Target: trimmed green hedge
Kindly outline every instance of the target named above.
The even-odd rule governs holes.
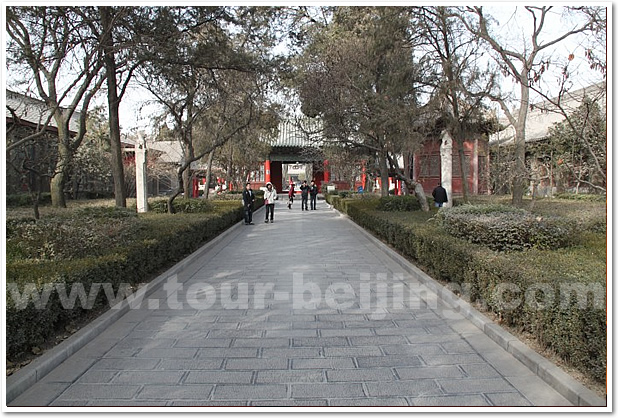
[[[32,206],[32,196],[28,193],[21,193],[19,194],[11,194],[6,196],[6,207],[27,207]],[[51,204],[51,193],[41,193],[39,204],[42,205]]]
[[[413,196],[407,195],[405,196],[396,196],[382,197],[379,199],[378,210],[385,211],[412,211],[421,210],[420,204],[417,198]]]
[[[61,257],[36,257],[37,252],[21,252],[13,250],[12,256],[7,253],[7,305],[6,310],[7,342],[7,357],[12,358],[30,350],[34,346],[41,344],[70,322],[87,314],[94,308],[101,307],[109,303],[104,291],[100,289],[98,296],[86,309],[79,302],[71,309],[64,309],[57,291],[51,291],[48,303],[38,310],[31,299],[25,306],[18,306],[25,290],[41,293],[45,287],[58,284],[69,294],[73,284],[82,284],[86,296],[90,294],[91,286],[95,283],[104,283],[111,287],[116,295],[121,286],[135,286],[150,279],[163,268],[167,268],[242,219],[242,206],[238,200],[212,203],[213,210],[209,213],[172,215],[149,213],[133,219],[132,233],[117,245],[106,244],[93,247],[92,251],[76,247],[77,239],[71,240],[74,252],[82,254],[81,258]],[[85,217],[83,213],[75,217],[75,223],[101,222],[103,214],[108,213],[107,224],[111,226],[123,220],[117,218],[125,210],[89,208],[90,217]],[[57,226],[67,219],[47,222]],[[13,242],[10,247],[19,248],[18,242]],[[28,222],[29,229],[38,223]],[[34,248],[32,241],[25,247]],[[72,235],[78,236],[80,229]],[[94,247],[105,250],[94,251]],[[95,236],[100,242],[101,236]],[[18,228],[16,223],[11,228]]]
[[[348,214],[351,219],[414,261],[436,279],[448,283],[454,290],[499,316],[504,323],[530,333],[545,347],[553,350],[569,364],[600,382],[606,380],[607,351],[605,236],[593,233],[585,233],[580,245],[556,250],[530,249],[524,252],[502,253],[491,251],[487,247],[449,236],[432,217],[433,212],[384,212],[376,210],[378,202],[343,200],[336,196],[328,196],[329,201],[337,209]],[[570,292],[580,287],[579,292]]]
[[[455,207],[441,209],[438,213],[438,217],[445,231],[451,235],[465,239],[470,242],[482,244],[495,251],[521,250],[532,247],[554,249],[568,246],[573,244],[579,235],[573,222],[561,217],[555,216],[537,215],[522,209],[504,205],[464,205]]]

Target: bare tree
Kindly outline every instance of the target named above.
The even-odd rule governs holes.
[[[467,203],[469,194],[468,177],[468,167],[464,153],[464,142],[472,132],[478,132],[485,118],[483,114],[484,107],[483,102],[489,92],[494,88],[495,74],[482,64],[483,51],[478,48],[478,38],[467,31],[458,17],[458,9],[440,6],[438,7],[416,7],[412,9],[414,24],[421,28],[417,33],[415,40],[421,50],[429,52],[426,58],[436,73],[423,80],[433,89],[432,96],[433,105],[456,144],[461,170],[463,200]]]
[[[467,13],[461,15],[463,23],[469,31],[484,40],[495,54],[495,58],[504,75],[512,77],[519,86],[518,106],[514,111],[508,106],[507,96],[500,94],[494,94],[489,97],[499,104],[515,131],[514,145],[515,149],[515,159],[512,190],[512,203],[517,206],[522,204],[528,177],[525,159],[526,141],[525,136],[526,122],[530,104],[530,97],[531,87],[538,83],[550,64],[551,59],[549,54],[552,48],[569,37],[592,30],[592,20],[588,18],[579,23],[564,27],[560,34],[553,36],[548,41],[546,31],[547,19],[551,19],[552,6],[529,6],[523,7],[529,15],[532,27],[530,31],[524,35],[529,37],[529,41],[526,47],[520,50],[508,47],[497,35],[490,30],[491,19],[485,15],[482,7],[475,6],[466,8]]]
[[[88,106],[105,79],[102,71],[102,62],[99,58],[99,50],[90,40],[83,21],[71,7],[21,7],[13,6],[7,8],[7,17],[6,28],[11,40],[8,50],[11,64],[29,68],[38,94],[46,104],[52,116],[58,131],[58,155],[55,172],[51,180],[52,205],[58,207],[66,207],[64,190],[73,154],[81,143],[86,131],[86,121]],[[78,119],[76,127],[71,128],[71,123],[75,115]],[[71,129],[76,129],[75,137],[71,135]]]

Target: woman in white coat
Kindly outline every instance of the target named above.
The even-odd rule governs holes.
[[[265,223],[269,223],[269,213],[270,215],[270,222],[273,223],[274,221],[274,211],[275,201],[277,198],[277,192],[271,182],[268,182],[266,185],[267,190],[265,191],[264,195],[266,211],[265,219]]]

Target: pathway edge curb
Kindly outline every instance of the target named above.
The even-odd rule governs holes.
[[[10,376],[6,378],[5,383],[6,390],[5,405],[7,405],[23,393],[31,386],[39,381],[61,364],[73,354],[82,348],[129,311],[130,303],[125,299],[105,312],[65,340]],[[242,226],[244,221],[240,220],[224,231],[178,262],[144,286],[135,292],[136,300],[144,300],[160,287],[164,281],[193,262],[198,257],[207,252]]]
[[[329,207],[353,225],[363,234],[367,237],[385,254],[408,272],[418,277],[422,282],[430,284],[440,290],[439,299],[468,319],[484,333],[539,377],[572,403],[577,406],[584,406],[607,407],[606,400],[600,397],[570,376],[553,363],[530,348],[516,337],[495,323],[467,302],[454,294],[443,285],[421,270],[392,248],[356,223],[346,214],[339,211],[329,204]]]

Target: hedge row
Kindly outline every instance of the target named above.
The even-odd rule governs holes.
[[[30,193],[20,193],[18,194],[10,194],[6,196],[6,207],[27,207],[32,206],[32,197]],[[51,193],[41,193],[39,204],[43,205],[47,204],[51,204]]]
[[[115,295],[124,285],[135,286],[149,280],[158,272],[184,257],[237,222],[242,218],[242,207],[238,201],[218,202],[211,213],[170,215],[164,214],[147,214],[139,218],[140,227],[138,237],[112,249],[108,253],[75,259],[44,260],[38,259],[15,259],[7,261],[7,303],[6,312],[7,358],[13,358],[44,342],[69,323],[110,302],[101,288],[96,297],[85,309],[80,302],[70,310],[63,307],[59,295],[55,290],[50,293],[49,301],[38,310],[32,298],[20,305],[20,300],[29,292],[38,296],[45,288],[57,284],[69,294],[74,284],[82,284],[85,295],[90,295],[91,286],[95,283],[111,284]],[[112,223],[118,221],[111,217],[108,221]],[[98,212],[104,212],[109,209],[102,209]]]
[[[565,218],[556,216],[540,216],[519,208],[503,205],[463,205],[455,207],[442,209],[438,213],[438,217],[445,231],[453,236],[465,239],[470,242],[482,244],[496,251],[521,250],[534,247],[549,249],[555,249],[575,244],[579,235],[574,223]]]
[[[426,270],[436,279],[448,283],[467,297],[500,317],[504,323],[531,334],[545,347],[553,350],[569,364],[600,382],[604,382],[606,378],[607,357],[605,264],[602,258],[605,250],[605,239],[602,235],[590,233],[585,237],[586,247],[574,247],[551,251],[535,249],[507,254],[490,251],[486,247],[453,237],[443,231],[436,222],[432,222],[429,214],[386,212],[376,211],[377,201],[369,202],[347,200],[328,195],[327,200],[337,209],[348,214],[350,218]]]

